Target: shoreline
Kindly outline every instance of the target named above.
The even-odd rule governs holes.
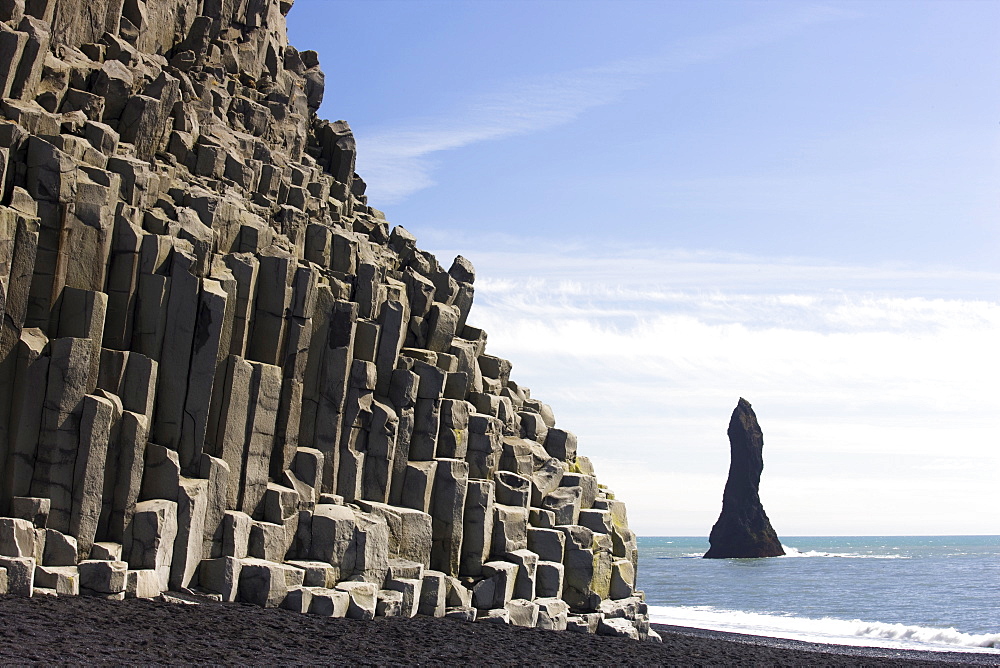
[[[650,624],[658,632],[691,637],[716,639],[732,643],[754,646],[763,646],[794,651],[829,653],[860,658],[911,661],[932,661],[949,664],[1000,666],[1000,652],[985,652],[944,649],[898,649],[860,645],[848,645],[779,638],[775,637],[655,623]]]
[[[151,600],[108,601],[91,597],[27,598],[1,596],[0,601],[0,664],[147,664],[208,663],[224,665],[269,664],[431,665],[482,664],[517,665],[762,665],[777,666],[820,665],[841,666],[1000,665],[1000,654],[895,650],[809,643],[654,624],[663,637],[662,643],[432,618],[379,618],[367,622],[314,616],[241,604],[208,602],[190,605]]]

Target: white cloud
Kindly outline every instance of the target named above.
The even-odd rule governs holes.
[[[995,532],[1000,522],[995,472],[1000,464],[996,434],[1000,432],[1000,350],[1000,303],[981,294],[997,288],[997,275],[862,267],[822,267],[749,258],[720,262],[702,258],[681,268],[631,253],[632,262],[556,254],[547,265],[537,256],[465,254],[478,264],[477,295],[471,321],[489,332],[488,351],[514,361],[514,378],[553,406],[561,424],[580,435],[581,451],[596,462],[600,476],[629,503],[631,521],[642,534],[706,533],[717,516],[728,462],[726,425],[739,395],[753,402],[765,434],[764,502],[772,519],[781,518],[785,534]],[[866,285],[875,276],[882,291],[844,289],[843,285]],[[920,296],[921,284],[956,296]]]
[[[408,119],[397,127],[367,129],[360,126],[354,130],[359,144],[358,168],[367,180],[369,194],[383,204],[395,204],[411,194],[434,184],[435,154],[486,141],[540,131],[573,121],[590,109],[615,102],[625,93],[645,86],[653,76],[702,62],[715,60],[774,41],[816,24],[854,16],[841,10],[822,6],[804,6],[795,11],[699,36],[673,45],[664,52],[652,57],[625,59],[600,66],[498,82],[492,92],[469,100],[464,106],[438,117]]]

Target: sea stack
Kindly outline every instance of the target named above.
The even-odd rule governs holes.
[[[755,414],[749,402],[741,397],[732,415],[728,430],[731,452],[731,460],[728,478],[724,492],[722,513],[709,534],[710,548],[703,558],[753,558],[781,556],[785,554],[780,542],[764,510],[759,497],[759,486],[763,465],[763,436]]]

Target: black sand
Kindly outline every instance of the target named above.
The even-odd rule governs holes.
[[[236,604],[209,603],[190,605],[140,600],[114,602],[82,597],[37,597],[28,599],[0,596],[0,665],[55,664],[399,665],[650,665],[883,666],[965,664],[1000,666],[1000,654],[910,652],[813,644],[661,626],[664,644],[428,618],[380,619],[370,622],[326,618]]]

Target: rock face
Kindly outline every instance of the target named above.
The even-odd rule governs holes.
[[[148,597],[169,589],[335,616],[434,614],[556,628],[600,629],[601,618],[626,619],[641,637],[649,630],[641,592],[635,592],[636,542],[621,501],[598,483],[573,434],[557,426],[550,408],[511,379],[511,362],[486,353],[487,334],[467,322],[474,293],[475,268],[461,256],[446,270],[405,231],[368,204],[349,125],[316,117],[326,84],[317,53],[288,46],[284,20],[293,0],[0,0],[0,509],[0,592]]]
[[[751,404],[741,397],[732,415],[728,430],[731,452],[731,462],[723,499],[723,507],[719,518],[711,530],[709,539],[711,547],[703,558],[752,558],[781,556],[785,554],[780,542],[761,504],[758,491],[763,465],[763,436]]]

